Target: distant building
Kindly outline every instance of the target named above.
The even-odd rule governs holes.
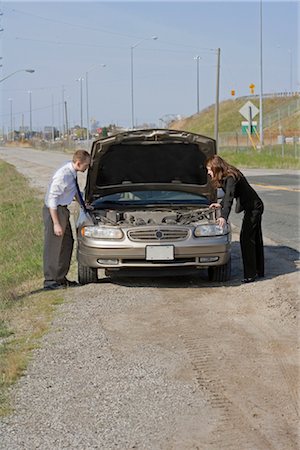
[[[49,140],[54,139],[59,136],[59,131],[54,127],[50,126],[46,126],[44,127],[43,136],[45,140]]]

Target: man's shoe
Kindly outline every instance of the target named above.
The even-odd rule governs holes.
[[[240,281],[243,283],[250,283],[255,281],[256,279],[256,277],[248,277],[250,278],[245,278]]]
[[[64,280],[60,283],[67,287],[74,287],[79,286],[79,283],[75,281],[71,281],[71,280],[66,279]]]
[[[44,286],[44,290],[49,290],[49,291],[61,289],[65,289],[66,287],[67,286],[61,283],[55,283],[57,282],[50,284]]]

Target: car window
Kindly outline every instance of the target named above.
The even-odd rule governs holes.
[[[128,203],[133,204],[144,204],[153,203],[157,204],[172,203],[194,203],[207,205],[209,203],[207,198],[203,196],[186,192],[178,191],[172,191],[147,190],[143,191],[128,191],[117,193],[112,194],[98,198],[93,204],[94,207],[99,207],[104,204],[111,203],[117,203],[124,204]]]

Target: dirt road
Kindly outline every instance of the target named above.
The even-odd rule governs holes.
[[[231,281],[223,284],[209,283],[204,272],[201,276],[149,279],[121,279],[65,290],[65,303],[60,307],[50,332],[43,340],[42,347],[36,351],[26,374],[14,389],[15,413],[4,420],[0,427],[0,449],[106,449],[188,450],[192,449],[211,450],[255,450],[260,449],[295,450],[300,448],[298,429],[299,419],[299,381],[300,347],[298,321],[299,297],[299,277],[297,270],[296,252],[268,241],[265,246],[266,264],[266,279],[245,286],[240,283],[242,276],[239,246],[235,235],[233,250],[233,275]],[[15,156],[0,153],[0,158],[10,160],[37,184],[35,163],[39,160],[40,188],[53,170],[42,158],[26,163]]]

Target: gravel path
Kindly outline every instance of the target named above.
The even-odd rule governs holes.
[[[50,333],[44,337],[41,348],[34,352],[34,358],[25,377],[21,379],[13,401],[18,406],[17,413],[3,422],[0,428],[1,439],[0,448],[4,450],[23,449],[128,449],[132,448],[147,449],[168,448],[168,441],[174,438],[186,420],[199,419],[205,400],[196,387],[196,380],[170,376],[185,365],[189,366],[186,353],[177,343],[170,343],[170,349],[162,348],[155,342],[133,345],[129,354],[122,344],[122,339],[103,327],[103,321],[112,316],[125,315],[128,310],[156,303],[159,308],[160,297],[154,289],[137,298],[134,288],[123,288],[109,284],[102,284],[96,294],[94,288],[85,287],[67,290],[66,300],[54,322]]]

